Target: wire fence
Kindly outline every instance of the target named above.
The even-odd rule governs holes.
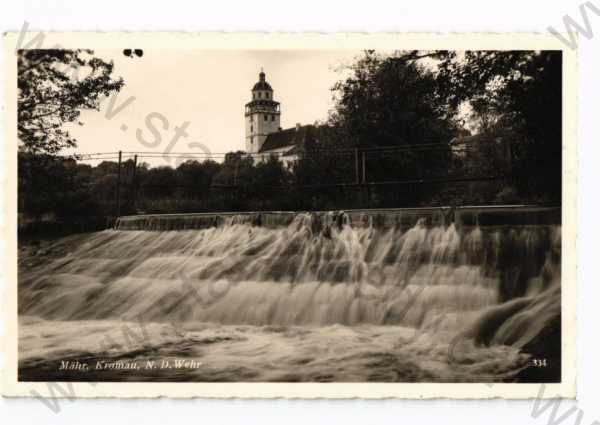
[[[289,208],[310,207],[311,203],[331,205],[338,208],[361,207],[414,206],[425,199],[424,195],[435,190],[427,188],[453,187],[440,193],[437,200],[427,202],[451,202],[453,197],[474,191],[473,184],[486,185],[493,184],[496,191],[511,175],[512,151],[509,141],[494,141],[485,144],[429,143],[382,147],[346,148],[318,147],[302,150],[293,157],[285,152],[250,153],[230,152],[175,152],[129,151],[84,153],[62,156],[78,161],[117,162],[117,175],[114,192],[115,215],[140,211],[139,200],[146,200],[144,207],[161,204],[161,208],[150,206],[151,212],[177,210],[210,208],[216,198],[224,199],[230,209],[235,209],[236,200],[252,198],[253,208],[271,208],[283,205],[272,200],[293,196],[304,201],[299,204],[289,201]],[[236,164],[229,180],[212,181],[209,185],[186,184],[181,182],[162,184],[138,180],[137,172],[143,161],[163,158],[198,162],[213,161],[224,164],[228,161]],[[319,178],[291,178],[283,183],[256,182],[251,186],[237,165],[249,157],[255,166],[273,158],[284,161],[291,175],[301,174],[297,169],[317,167]]]
[[[428,143],[426,144],[414,144],[397,146],[381,147],[347,148],[313,148],[303,151],[302,155],[307,156],[324,155],[344,157],[353,156],[357,154],[376,154],[380,156],[390,156],[402,152],[441,152],[451,150],[455,153],[473,152],[474,146],[468,146],[454,145],[446,143]],[[138,159],[151,158],[186,158],[192,160],[219,160],[236,153],[236,152],[171,151],[166,152],[146,151],[116,151],[114,152],[83,153],[65,154],[60,156],[66,158],[71,158],[82,161],[114,160],[118,159],[120,153],[123,160],[132,159],[137,156]],[[283,158],[291,155],[284,151],[282,152],[243,152],[243,156],[258,159],[269,157]]]

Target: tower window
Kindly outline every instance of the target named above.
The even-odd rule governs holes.
[[[264,121],[268,121],[268,116],[266,113],[264,116]]]
[[[267,92],[266,91],[265,96],[268,100],[269,98],[269,93]]]
[[[271,115],[271,121],[275,121],[275,115]]]
[[[256,95],[257,94],[253,93],[253,99],[256,99]]]
[[[262,92],[259,92],[258,94],[259,98],[262,98]]]

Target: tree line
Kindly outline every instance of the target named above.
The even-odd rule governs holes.
[[[331,87],[335,105],[328,118],[317,126],[314,140],[303,147],[298,161],[288,167],[275,157],[260,161],[241,152],[231,152],[221,161],[191,159],[176,166],[150,167],[141,161],[133,173],[133,160],[123,161],[121,172],[121,213],[157,213],[260,210],[308,210],[508,203],[561,203],[562,59],[560,51],[405,51],[384,55],[367,50],[350,65],[350,74]],[[64,123],[77,120],[81,108],[98,108],[98,98],[122,87],[122,80],[111,78],[112,65],[81,51],[60,52],[32,51],[19,57],[19,212],[36,218],[49,213],[66,222],[114,216],[119,169],[116,161],[105,161],[95,166],[57,155],[61,148],[76,146],[76,142],[61,128]],[[69,83],[68,76],[52,66],[58,63],[69,66],[74,63],[91,69],[83,84]]]

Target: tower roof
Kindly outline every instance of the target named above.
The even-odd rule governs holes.
[[[263,70],[261,68],[261,71],[259,75],[259,80],[254,86],[252,90],[252,91],[263,90],[273,91],[270,85],[267,83],[265,78],[266,76]]]

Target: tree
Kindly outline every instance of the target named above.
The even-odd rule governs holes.
[[[257,164],[254,171],[253,210],[262,210],[285,209],[289,201],[289,194],[290,196],[289,186],[291,174],[277,157],[273,155]]]
[[[483,130],[510,134],[513,164],[512,182],[519,190],[522,195],[532,199],[560,202],[561,194],[562,100],[562,51],[467,51],[460,60],[446,59],[440,67],[440,87],[454,107],[462,102],[470,102],[479,116],[479,122]]]
[[[64,148],[76,146],[76,140],[62,127],[65,123],[77,121],[83,109],[99,109],[101,99],[121,89],[124,84],[123,79],[112,79],[113,64],[93,56],[93,50],[32,49],[18,51],[18,136],[24,150],[33,153],[55,154]]]
[[[329,125],[338,128],[339,138],[338,147],[363,150],[365,158],[364,176],[367,181],[374,182],[443,178],[447,175],[451,154],[449,143],[461,129],[455,117],[455,110],[440,93],[437,76],[431,67],[426,67],[418,61],[425,59],[436,59],[454,56],[446,52],[402,52],[389,56],[381,56],[369,50],[350,67],[351,75],[334,86],[335,108],[329,119]],[[400,186],[394,185],[387,188],[379,187],[375,189],[374,198],[385,200],[391,206],[401,201],[405,206],[421,202],[423,196],[431,195],[430,191],[415,191],[399,194]],[[384,152],[369,150],[374,147],[392,147],[397,149]],[[354,162],[355,158],[349,157],[339,161],[346,164]]]
[[[184,197],[198,199],[206,197],[209,193],[210,187],[213,179],[220,169],[220,165],[214,161],[208,160],[201,162],[194,160],[188,160],[179,165],[176,170],[178,190],[179,194]]]
[[[143,194],[151,199],[171,198],[175,194],[177,186],[177,179],[175,170],[169,166],[159,166],[148,170],[145,176],[145,178],[142,184]]]
[[[54,215],[58,220],[67,220],[71,222],[81,220],[98,213],[96,199],[92,195],[90,184],[92,175],[89,168],[76,163],[74,159],[50,156],[45,156],[43,161],[40,161],[39,155],[19,151],[19,212],[37,220],[44,214]]]
[[[408,58],[421,58],[425,55],[408,54],[397,57],[382,57],[368,51],[351,67],[352,75],[346,79],[338,82],[334,87],[336,103],[335,110],[330,119],[330,123],[341,127],[344,131],[351,147],[393,146],[448,142],[457,131],[457,125],[443,100],[438,97],[436,77],[432,71]]]

